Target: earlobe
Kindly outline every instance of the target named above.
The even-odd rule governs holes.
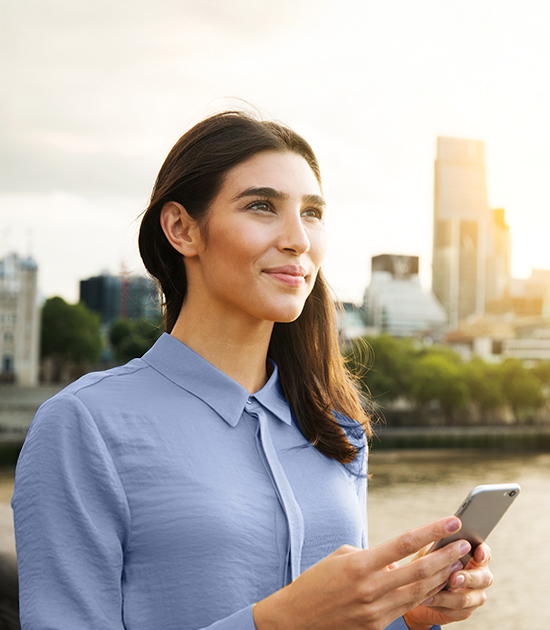
[[[198,244],[199,232],[197,221],[188,214],[183,205],[173,201],[165,203],[161,211],[160,222],[165,235],[172,246],[180,253],[184,256],[189,257],[197,255],[198,251],[197,246]]]

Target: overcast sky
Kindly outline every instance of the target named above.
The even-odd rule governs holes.
[[[45,296],[60,295],[71,301],[78,300],[78,280],[108,270],[142,271],[135,242],[138,216],[145,207],[158,169],[171,146],[189,126],[214,110],[237,106],[240,98],[257,107],[264,115],[287,122],[311,142],[320,160],[328,203],[329,254],[323,267],[340,298],[360,301],[369,277],[370,256],[385,253],[420,255],[422,284],[429,287],[431,274],[433,167],[437,135],[477,139],[485,141],[490,205],[504,208],[512,231],[513,273],[525,277],[533,267],[550,268],[549,127],[550,4],[545,0],[337,0],[0,0],[0,256],[13,249],[24,255],[31,253],[39,264],[41,290]]]

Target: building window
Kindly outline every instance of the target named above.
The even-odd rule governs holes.
[[[5,355],[3,356],[2,365],[2,371],[6,373],[10,373],[14,371],[14,366],[13,357],[10,355]]]
[[[12,333],[9,331],[8,331],[4,333],[4,342],[7,344],[12,343],[14,338]]]

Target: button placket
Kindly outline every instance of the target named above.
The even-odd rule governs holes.
[[[269,467],[273,483],[287,519],[290,543],[290,575],[291,581],[297,578],[301,571],[301,555],[304,537],[304,526],[302,513],[279,459],[272,441],[267,418],[265,413],[258,405],[247,405],[247,413],[258,418],[260,439],[266,461]]]

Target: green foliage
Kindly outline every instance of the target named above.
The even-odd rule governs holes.
[[[101,353],[102,345],[100,330],[100,316],[89,310],[84,304],[69,304],[60,297],[53,297],[46,301],[42,310],[41,358],[52,357],[59,361],[71,361],[77,364],[97,362]]]
[[[448,346],[440,345],[428,345],[426,346],[420,346],[417,351],[417,356],[421,357],[428,356],[436,356],[440,357],[446,361],[457,366],[463,366],[464,362],[460,354]]]
[[[111,326],[109,333],[109,340],[114,351],[115,359],[121,363],[125,363],[134,358],[140,357],[147,352],[162,333],[162,330],[160,326],[143,319],[135,320],[125,319],[121,319],[114,322]]]
[[[343,352],[348,366],[357,376],[363,391],[383,405],[403,396],[422,407],[432,402],[438,402],[448,421],[452,419],[455,411],[462,409],[470,402],[476,403],[484,420],[489,412],[508,406],[512,409],[517,421],[526,414],[540,408],[550,396],[550,362],[542,362],[528,370],[520,360],[508,359],[501,364],[490,364],[476,357],[465,363],[460,355],[448,347],[436,345],[424,346],[415,344],[409,339],[396,338],[383,334],[376,337],[367,337],[351,342]]]
[[[506,399],[513,411],[516,421],[520,421],[521,413],[522,410],[534,409],[540,408],[544,401],[540,380],[534,372],[526,368],[520,360],[511,358],[504,361],[501,365],[499,371],[500,378]]]
[[[532,374],[537,377],[541,384],[546,388],[550,387],[550,361],[542,361],[534,366],[531,370]]]
[[[349,369],[358,376],[362,389],[367,392],[378,402],[391,401],[408,393],[408,382],[409,374],[416,352],[412,343],[409,339],[398,339],[385,334],[375,337],[366,337],[352,342],[345,351],[345,356]]]
[[[464,377],[469,390],[471,399],[476,403],[483,414],[502,407],[506,403],[506,399],[501,380],[499,376],[499,366],[489,364],[476,357],[472,359],[469,363],[465,365]]]
[[[464,379],[462,366],[452,357],[440,352],[429,352],[421,356],[413,364],[411,376],[411,395],[414,400],[422,405],[432,401],[438,401],[447,418],[451,418],[454,411],[462,408],[467,404],[469,397],[469,391]]]

